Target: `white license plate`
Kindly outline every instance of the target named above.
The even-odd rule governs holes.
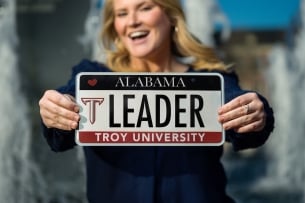
[[[141,146],[154,145],[175,146],[173,145],[210,146],[217,146],[224,143],[224,131],[217,119],[217,111],[224,101],[224,87],[223,78],[220,74],[214,73],[94,73],[82,73],[77,76],[76,93],[77,102],[81,108],[80,113],[81,118],[78,129],[76,131],[76,143],[83,146],[100,146],[137,145]]]

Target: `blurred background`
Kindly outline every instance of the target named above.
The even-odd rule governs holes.
[[[64,84],[70,76],[71,68],[84,58],[103,60],[103,54],[97,44],[96,36],[100,25],[100,10],[103,4],[102,0],[0,0],[0,112],[1,116],[0,129],[0,202],[11,203],[85,203],[85,182],[83,154],[80,147],[64,153],[52,153],[41,134],[38,101],[46,89],[53,89]],[[233,63],[236,71],[240,77],[240,83],[243,88],[257,91],[268,98],[275,111],[276,127],[270,138],[263,147],[234,153],[229,144],[225,145],[223,161],[228,177],[228,193],[235,198],[238,203],[305,203],[305,109],[303,105],[305,98],[305,0],[183,0],[182,3],[186,12],[188,24],[193,33],[206,44],[216,48],[220,56],[227,63]]]

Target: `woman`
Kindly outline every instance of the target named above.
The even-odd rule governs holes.
[[[84,60],[73,69],[72,77],[66,85],[56,90],[47,90],[39,102],[41,116],[43,123],[44,134],[53,151],[63,151],[75,147],[74,132],[80,119],[78,105],[74,102],[75,90],[75,76],[80,72],[132,71],[143,72],[196,72],[217,71],[223,75],[225,82],[225,88],[226,104],[221,107],[218,112],[219,121],[226,131],[226,140],[232,143],[235,150],[257,147],[264,143],[273,129],[274,118],[272,110],[265,99],[257,93],[241,90],[235,74],[227,70],[225,65],[217,58],[212,49],[206,47],[197,41],[186,28],[184,15],[178,0],[106,0],[104,7],[104,25],[101,37],[107,50],[107,57],[106,65]],[[158,202],[225,203],[234,202],[225,193],[226,179],[220,160],[223,151],[223,147],[84,147],[87,170],[87,183],[88,199],[90,203],[113,202],[154,203]],[[183,63],[181,58],[192,58],[190,64]]]

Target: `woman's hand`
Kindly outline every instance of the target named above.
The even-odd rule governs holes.
[[[257,132],[262,130],[265,126],[266,120],[266,114],[264,110],[264,106],[262,101],[261,101],[256,93],[247,93],[240,96],[227,103],[220,108],[218,112],[218,121],[222,124],[224,129],[227,130],[232,129],[239,133]]]
[[[60,93],[54,90],[47,90],[42,97],[39,102],[40,109],[40,113],[43,123],[49,128],[56,128],[64,130],[71,130],[77,128],[80,117],[78,113],[79,112],[79,108],[75,101],[74,97],[70,95]]]

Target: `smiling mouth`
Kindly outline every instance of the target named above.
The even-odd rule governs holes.
[[[133,40],[136,40],[144,38],[147,36],[148,36],[149,32],[147,31],[138,31],[136,32],[132,32],[130,35],[129,33],[129,37]]]

